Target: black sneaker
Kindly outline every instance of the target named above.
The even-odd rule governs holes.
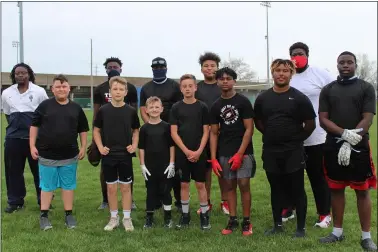
[[[19,210],[23,209],[24,206],[22,205],[8,205],[5,210],[6,213],[12,213]]]
[[[190,223],[190,217],[189,213],[183,213],[181,216],[181,217],[178,224],[176,226],[177,229],[188,228]]]
[[[368,239],[361,240],[361,244],[362,248],[366,251],[377,251],[377,247],[376,245],[371,238],[366,238]]]
[[[147,215],[146,217],[146,221],[144,225],[144,228],[152,228],[153,224],[153,216]]]
[[[211,225],[210,225],[208,212],[204,213],[200,213],[200,219],[201,229],[204,230],[209,230],[211,229]]]
[[[237,230],[237,229],[239,225],[238,221],[237,219],[233,220],[229,219],[228,223],[225,229],[223,229],[221,233],[224,235],[228,235],[232,233],[233,233],[233,231]]]
[[[264,234],[265,236],[269,236],[273,235],[282,234],[284,231],[283,226],[282,228],[282,224],[281,226],[274,226],[272,229],[266,230]]]
[[[44,231],[48,230],[52,228],[52,226],[48,218],[46,217],[40,217],[40,229]]]
[[[321,243],[331,243],[338,242],[344,240],[345,236],[343,235],[342,235],[339,237],[338,237],[332,233],[331,232],[328,236],[320,238],[319,241]]]
[[[66,225],[68,229],[72,229],[76,228],[76,224],[77,226],[75,218],[74,219],[73,215],[70,214],[70,215],[65,216],[65,225]]]
[[[172,228],[173,224],[173,223],[172,219],[165,219],[164,222],[164,227],[167,228]]]
[[[305,229],[297,230],[299,229],[297,229],[293,236],[293,238],[304,238],[305,236]]]

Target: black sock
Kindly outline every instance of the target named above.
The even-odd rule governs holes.
[[[168,210],[164,210],[164,218],[167,219],[171,219],[171,210],[167,211]]]
[[[153,217],[154,212],[153,211],[151,212],[146,212],[147,216],[149,217]]]
[[[237,221],[237,217],[235,216],[230,216],[230,220],[233,221]]]
[[[208,205],[211,205],[211,202],[209,198],[208,203]]]
[[[250,223],[250,217],[243,217],[243,223]]]
[[[47,219],[48,215],[49,210],[41,210],[40,213],[40,217],[46,217]]]
[[[72,210],[66,210],[65,213],[66,216],[71,215],[72,215]]]

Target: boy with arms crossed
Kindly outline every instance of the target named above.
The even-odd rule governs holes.
[[[190,179],[195,180],[199,198],[201,210],[200,217],[201,229],[206,230],[212,228],[209,222],[208,209],[208,202],[205,184],[206,178],[206,152],[204,152],[209,136],[209,124],[208,120],[209,114],[206,104],[196,99],[195,94],[197,87],[196,79],[193,75],[187,74],[180,77],[180,89],[184,96],[183,100],[178,102],[173,105],[170,116],[171,132],[172,137],[177,146],[176,151],[176,164],[179,170],[179,174],[181,179],[181,194],[182,214],[177,228],[181,228],[188,227],[190,222],[189,205],[189,193]]]
[[[161,100],[155,96],[151,96],[146,101],[146,111],[149,116],[149,120],[141,127],[139,135],[139,142],[138,146],[139,150],[140,166],[142,170],[142,174],[146,181],[147,194],[146,201],[146,220],[144,228],[151,228],[153,224],[153,214],[161,194],[163,197],[164,219],[165,227],[172,228],[171,211],[172,198],[170,193],[171,189],[171,178],[175,176],[174,155],[174,148],[170,130],[170,125],[166,122],[161,120],[160,116],[163,110],[163,106]]]
[[[256,167],[253,155],[253,146],[251,141],[253,133],[253,121],[254,113],[251,102],[243,95],[236,93],[234,87],[237,76],[235,71],[226,67],[217,71],[215,77],[222,92],[221,96],[212,106],[210,114],[211,126],[210,141],[212,169],[217,176],[221,176],[220,171],[223,171],[222,177],[226,180],[226,184],[227,198],[230,211],[230,217],[226,228],[222,230],[222,234],[227,235],[232,233],[238,226],[238,221],[236,215],[236,205],[237,201],[236,196],[236,191],[238,184],[241,194],[241,198],[243,209],[242,235],[247,236],[252,234],[252,225],[250,221],[251,198],[250,185],[250,180],[254,175]]]
[[[58,75],[53,79],[52,91],[55,97],[43,101],[34,112],[32,124],[30,128],[30,146],[31,154],[34,160],[39,160],[39,170],[41,193],[41,203],[40,226],[41,230],[47,230],[53,228],[48,218],[48,213],[53,195],[53,191],[60,187],[62,188],[62,196],[65,212],[65,223],[68,228],[76,228],[76,222],[72,214],[74,190],[76,187],[76,175],[78,160],[84,159],[87,140],[87,132],[89,129],[88,121],[82,108],[76,103],[69,100],[70,86],[66,77],[62,75]],[[79,133],[82,148],[78,149],[77,139]]]
[[[128,105],[123,101],[127,93],[127,80],[116,75],[109,80],[110,92],[112,99],[111,103],[103,105],[99,110],[94,122],[94,128],[93,133],[94,139],[99,150],[103,157],[101,163],[107,185],[109,205],[111,216],[109,223],[104,228],[105,231],[110,231],[119,226],[118,205],[117,198],[118,184],[119,182],[122,195],[122,204],[124,217],[123,224],[126,231],[133,231],[134,229],[130,215],[132,202],[131,193],[131,184],[133,180],[132,157],[136,150],[138,142],[140,124],[136,109]]]

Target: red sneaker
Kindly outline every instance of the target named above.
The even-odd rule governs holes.
[[[248,222],[247,223],[243,223],[242,226],[242,235],[244,236],[248,236],[253,234],[252,228],[252,224]]]
[[[229,206],[227,201],[225,201],[220,204],[221,209],[224,214],[229,215]]]
[[[232,233],[238,228],[238,222],[237,220],[233,220],[229,219],[228,223],[226,227],[226,228],[223,229],[221,233],[224,235],[228,235]]]

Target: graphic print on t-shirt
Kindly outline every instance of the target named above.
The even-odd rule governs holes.
[[[112,97],[110,93],[104,93],[104,96],[105,102],[111,102],[112,101]]]
[[[230,125],[235,123],[238,119],[239,117],[239,113],[238,109],[237,109],[232,105],[226,105],[222,107],[221,111],[221,115],[220,115],[226,125]]]

